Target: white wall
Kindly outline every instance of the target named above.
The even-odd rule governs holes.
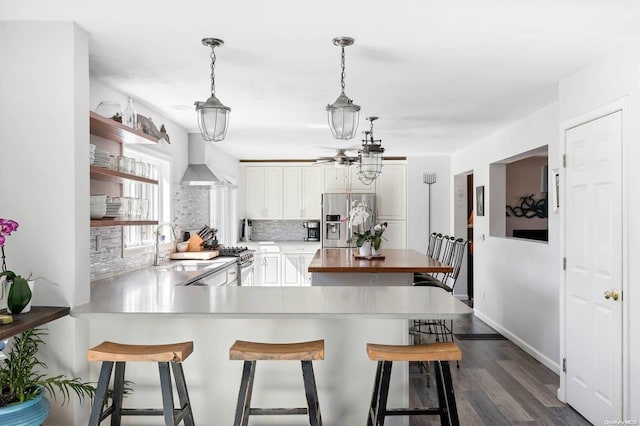
[[[640,198],[638,194],[638,186],[640,182],[640,146],[640,125],[638,121],[640,110],[640,40],[636,39],[619,50],[564,80],[560,83],[559,112],[561,128],[567,127],[563,124],[573,121],[624,97],[627,107],[624,113],[623,148],[623,266],[623,290],[624,294],[623,317],[623,333],[626,343],[623,349],[623,361],[626,381],[623,393],[625,410],[624,419],[640,419],[640,364],[638,355],[640,351],[640,262],[640,223],[636,220],[640,206]]]
[[[428,227],[429,211],[428,195],[429,185],[423,182],[423,173],[435,173],[437,177],[437,182],[431,185],[431,232],[441,232],[446,235],[452,231],[451,212],[451,187],[450,156],[412,156],[407,158],[407,190],[408,206],[407,219],[408,229],[407,248],[416,250],[422,253],[426,253],[429,233]]]
[[[34,304],[73,306],[89,301],[89,255],[88,251],[89,227],[89,165],[88,161],[89,123],[87,113],[89,106],[88,35],[73,23],[0,22],[0,181],[1,217],[15,219],[20,225],[18,231],[10,236],[5,247],[8,268],[19,274],[41,276],[59,284],[56,288],[42,281],[36,281]],[[67,317],[51,322],[47,345],[40,353],[42,361],[46,362],[52,375],[61,373],[88,379],[87,355],[87,323]],[[70,407],[62,408],[52,401],[52,413],[47,424],[85,424],[88,416],[86,405],[82,409],[73,398]]]
[[[561,268],[559,234],[559,218],[556,213],[549,217],[549,243],[518,240],[489,236],[490,220],[492,215],[505,220],[504,202],[497,210],[489,201],[493,193],[490,184],[490,164],[548,144],[550,152],[549,160],[550,170],[558,166],[557,146],[558,142],[557,104],[553,103],[526,117],[507,128],[454,154],[451,160],[451,175],[461,174],[472,170],[474,174],[474,187],[485,185],[485,216],[474,216],[474,308],[477,316],[508,337],[554,371],[559,371],[559,313],[558,296]]]

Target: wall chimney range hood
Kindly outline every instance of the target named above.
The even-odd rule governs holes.
[[[205,156],[205,142],[200,138],[189,138],[188,147],[188,153],[189,163],[183,176],[181,182],[182,185],[195,186],[222,187],[232,185],[227,180],[217,176],[204,162]]]

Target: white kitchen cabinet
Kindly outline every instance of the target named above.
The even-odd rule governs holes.
[[[296,254],[282,254],[282,285],[287,286],[299,286],[301,283],[302,269],[304,265],[300,255]]]
[[[387,224],[387,228],[383,236],[387,240],[383,240],[381,244],[381,249],[384,254],[384,249],[406,249],[407,233],[406,221],[402,220],[386,220]]]
[[[359,181],[358,176],[358,168],[356,164],[349,167],[324,166],[324,192],[330,193],[333,192],[348,192],[371,193],[375,192],[376,185],[375,181],[369,185],[366,185]]]
[[[282,256],[278,253],[272,253],[264,254],[261,255],[261,263],[259,266],[261,269],[261,280],[260,285],[269,286],[281,286],[281,268]]]
[[[383,164],[382,172],[376,180],[376,193],[377,215],[379,220],[406,220],[406,205],[407,201],[406,194],[407,190],[406,177],[406,164]]]
[[[252,219],[282,219],[283,213],[283,169],[280,167],[246,167],[245,172],[245,216]]]
[[[322,168],[313,166],[305,167],[283,167],[283,186],[284,190],[283,199],[283,219],[319,219],[321,214],[321,205],[320,207],[322,188]]]

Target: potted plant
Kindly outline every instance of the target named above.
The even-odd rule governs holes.
[[[21,276],[16,274],[12,271],[7,270],[4,246],[6,241],[6,237],[9,236],[18,229],[19,224],[15,221],[8,219],[0,218],[0,248],[2,256],[2,269],[0,272],[0,278],[4,277],[9,287],[7,301],[7,308],[12,313],[21,313],[29,303],[32,296],[32,292],[29,285],[29,281]],[[1,280],[0,285],[4,285]]]
[[[78,378],[69,379],[62,375],[48,377],[41,371],[48,367],[38,359],[37,355],[40,345],[45,344],[41,337],[47,334],[43,329],[33,328],[16,337],[5,359],[0,362],[0,425],[11,425],[18,424],[26,426],[32,425],[37,426],[42,424],[48,415],[50,407],[48,401],[45,397],[45,393],[49,393],[55,400],[59,394],[64,405],[70,398],[71,393],[75,393],[82,403],[86,397],[91,398],[95,395],[95,387],[88,383],[83,382]]]
[[[371,232],[370,225],[373,219],[373,211],[367,204],[360,201],[354,200],[352,204],[348,217],[344,218],[344,220],[348,221],[348,225],[352,232],[352,237],[347,240],[348,243],[355,243],[359,250],[359,256],[366,256],[370,255],[372,238],[373,236]]]
[[[387,222],[383,222],[375,225],[372,229],[371,235],[372,235],[371,242],[372,240],[372,255],[378,255],[383,238],[385,240],[387,239],[382,236],[388,226]]]

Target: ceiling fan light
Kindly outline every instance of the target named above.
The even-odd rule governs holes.
[[[328,114],[328,118],[329,126],[335,139],[344,140],[352,139],[356,134],[359,122],[359,116],[360,106],[352,103],[354,102],[343,93],[342,92],[333,104],[327,105],[326,109]]]
[[[198,118],[198,122],[201,134],[204,140],[217,142],[223,140],[226,136],[229,120],[228,120],[231,109],[223,104],[213,95],[205,102],[195,102]]]

